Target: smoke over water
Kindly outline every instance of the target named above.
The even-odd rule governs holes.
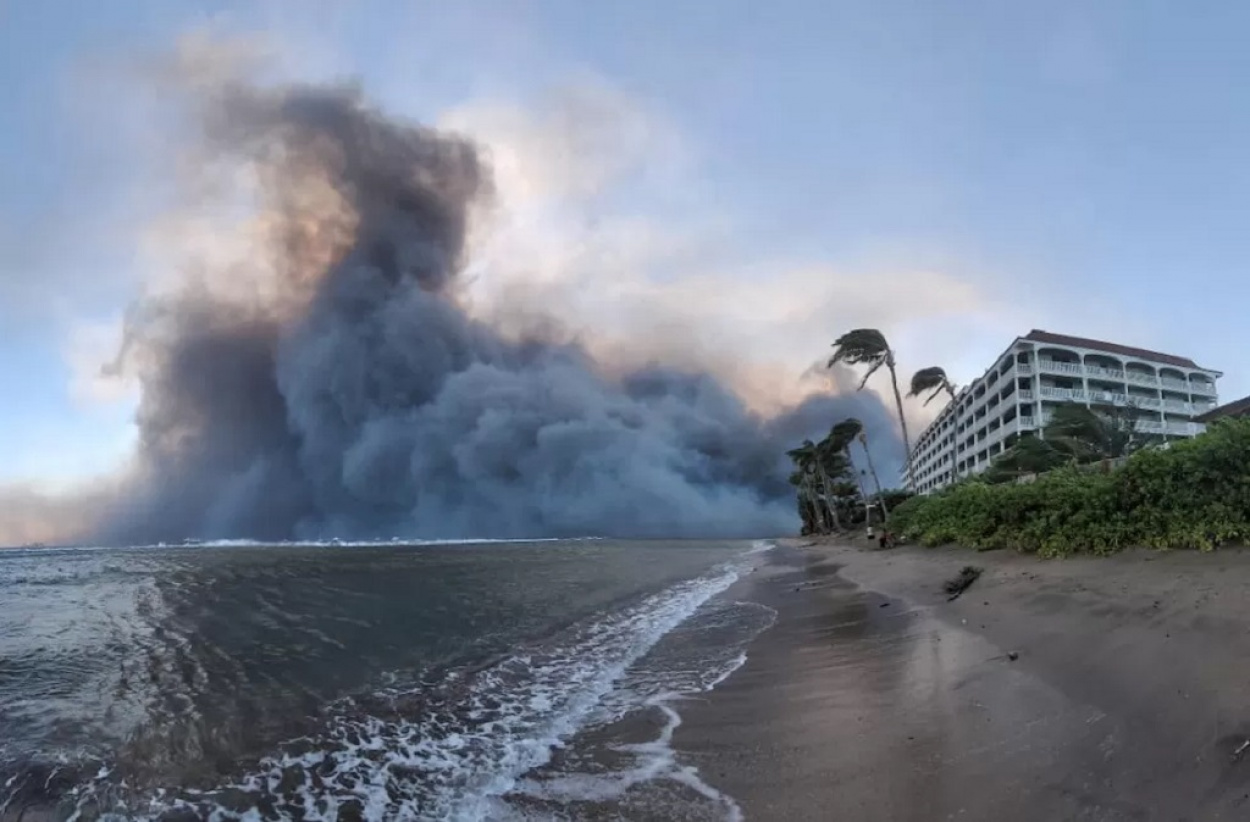
[[[508,336],[469,314],[459,282],[471,212],[491,195],[490,172],[482,152],[466,138],[387,118],[350,89],[302,86],[263,87],[229,81],[200,92],[208,172],[237,187],[248,214],[249,252],[226,265],[200,260],[130,307],[117,369],[140,384],[139,447],[132,475],[90,536],[104,542],[141,542],[189,538],[462,537],[763,535],[791,531],[797,524],[784,449],[847,416],[859,416],[881,447],[897,449],[893,428],[875,395],[815,396],[780,416],[762,420],[713,376],[654,365],[625,373],[597,362],[575,341],[553,330]]]

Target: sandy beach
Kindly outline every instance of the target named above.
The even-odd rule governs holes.
[[[1044,561],[1007,552],[980,553],[905,547],[882,552],[795,539],[780,545],[732,593],[777,609],[777,623],[753,642],[745,665],[703,701],[684,706],[674,745],[709,783],[737,798],[747,820],[1143,820],[1219,820],[1250,817],[1250,551],[1228,551],[1212,554],[1131,552],[1112,557]],[[969,563],[985,568],[982,577],[960,598],[950,603],[940,585]]]

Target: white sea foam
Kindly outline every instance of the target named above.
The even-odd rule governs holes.
[[[612,745],[613,750],[632,755],[632,766],[605,773],[573,773],[526,782],[519,787],[530,797],[565,804],[576,802],[592,802],[601,803],[619,800],[632,788],[661,780],[667,780],[681,784],[714,805],[725,822],[739,822],[744,818],[741,809],[730,795],[716,789],[701,778],[696,767],[678,761],[672,742],[675,731],[683,723],[676,706],[683,700],[691,697],[689,693],[667,692],[647,699],[642,706],[657,709],[663,715],[663,725],[656,739],[645,742]],[[746,661],[746,653],[740,653],[733,664],[716,677],[708,690],[726,679]]]
[[[646,790],[648,784],[679,785],[716,811],[715,818],[736,820],[742,817],[734,800],[703,781],[694,767],[680,762],[671,744],[682,701],[717,687],[746,661],[745,647],[776,615],[763,605],[725,601],[720,595],[757,561],[749,557],[774,546],[760,541],[736,560],[700,578],[685,581],[619,610],[572,627],[559,636],[521,649],[483,670],[450,672],[438,684],[389,690],[335,706],[324,731],[314,738],[293,741],[233,783],[208,791],[174,790],[127,801],[122,815],[100,817],[105,820],[153,819],[176,808],[210,820],[260,820],[259,806],[287,819],[334,820],[345,810],[369,820],[484,820],[526,816],[525,801],[570,805],[584,801],[608,801]],[[555,753],[580,744],[579,731],[607,726],[638,711],[655,712],[661,730],[653,741],[609,745],[620,767],[613,772],[578,773],[576,768],[552,766]],[[119,794],[104,776],[79,792],[83,809]]]
[[[176,807],[215,820],[259,818],[255,807],[262,802],[285,818],[335,820],[342,809],[355,808],[368,820],[479,820],[498,817],[523,775],[545,764],[589,722],[610,719],[639,704],[655,706],[668,717],[661,738],[634,751],[637,774],[623,774],[619,783],[661,777],[680,782],[732,810],[732,801],[700,782],[696,772],[677,763],[668,743],[681,718],[671,706],[683,691],[699,690],[722,680],[746,658],[738,652],[727,662],[701,673],[697,683],[659,692],[642,688],[630,672],[666,636],[739,578],[741,564],[721,566],[707,576],[682,582],[635,604],[570,629],[562,636],[516,652],[486,669],[447,678],[436,688],[397,689],[373,696],[368,705],[346,701],[333,712],[326,731],[314,739],[296,741],[233,784],[209,792],[150,796],[138,814],[132,801],[125,818],[153,818]]]
[[[746,645],[775,621],[775,610],[753,602],[718,602],[705,604],[698,613],[662,639],[654,649],[636,663],[601,705],[591,724],[603,727],[633,714],[655,713],[662,726],[655,738],[642,743],[613,741],[611,734],[599,733],[600,740],[586,744],[601,747],[569,765],[541,770],[518,786],[518,791],[550,807],[566,808],[585,803],[629,802],[650,814],[658,807],[674,817],[711,818],[736,822],[743,814],[733,798],[704,781],[695,766],[680,762],[672,745],[674,732],[681,724],[680,705],[718,687],[747,661]],[[686,800],[668,792],[650,797],[666,783],[677,783],[699,798],[700,808],[677,808]],[[595,763],[612,753],[615,766],[606,772]]]

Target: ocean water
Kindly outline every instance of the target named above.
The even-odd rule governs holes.
[[[732,798],[709,786],[670,746],[684,699],[697,698],[743,663],[748,642],[772,623],[772,611],[725,594],[768,543],[579,541],[534,543],[198,545],[0,551],[0,820],[212,820],[731,819],[741,816]]]

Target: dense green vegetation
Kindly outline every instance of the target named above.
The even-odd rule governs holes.
[[[891,527],[906,539],[929,545],[955,544],[982,550],[1008,548],[1054,557],[1079,552],[1106,554],[1130,547],[1213,549],[1221,544],[1250,542],[1250,420],[1223,420],[1195,439],[1174,441],[1165,449],[1124,442],[1119,429],[1108,429],[1104,447],[1129,453],[1121,468],[1100,471],[1096,460],[1105,456],[1086,441],[1068,444],[1068,461],[1029,482],[988,482],[981,478],[970,479],[932,495],[910,499],[893,511]],[[1046,448],[1062,449],[1063,440]],[[1051,460],[1058,451],[1043,452]]]

